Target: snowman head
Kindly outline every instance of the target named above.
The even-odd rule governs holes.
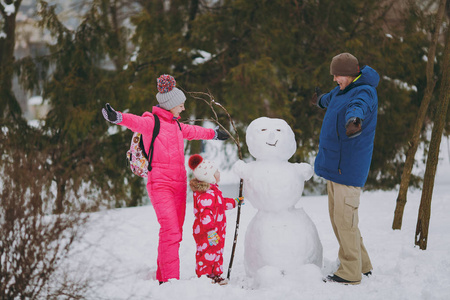
[[[258,160],[269,160],[274,161],[283,160],[287,160],[296,152],[296,146],[295,135],[291,128],[287,123],[287,122],[281,119],[262,117],[252,121],[246,131],[246,141],[250,154]]]

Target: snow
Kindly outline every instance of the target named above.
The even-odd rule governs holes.
[[[397,79],[392,79],[387,76],[383,76],[383,79],[388,81],[392,81],[395,85],[402,89],[406,90],[407,91],[413,91],[417,92],[418,90],[416,86],[412,86],[407,83]]]
[[[4,8],[4,11],[7,16],[10,16],[15,13],[15,4],[14,6],[15,1],[14,0],[11,4],[7,4],[2,0],[1,3]]]
[[[200,55],[193,60],[193,65],[197,65],[202,64],[208,61],[213,57],[211,54],[211,53],[201,50],[195,50],[197,51],[192,51],[193,54]]]
[[[410,190],[404,213],[402,230],[393,231],[391,227],[398,191],[364,191],[361,196],[359,226],[374,267],[373,276],[363,278],[360,285],[350,286],[322,282],[321,278],[337,269],[337,257],[338,245],[329,220],[327,202],[327,196],[303,196],[296,207],[304,209],[316,226],[323,248],[323,266],[320,271],[312,265],[303,265],[294,276],[284,276],[268,266],[260,270],[257,278],[251,278],[246,275],[244,264],[244,236],[250,222],[258,211],[248,202],[242,206],[239,235],[229,284],[225,286],[214,285],[206,278],[197,278],[195,274],[195,244],[192,234],[193,215],[192,210],[192,197],[188,196],[186,218],[180,250],[181,270],[181,280],[159,285],[155,278],[159,226],[152,206],[111,210],[92,214],[84,239],[77,244],[69,259],[67,266],[80,278],[87,278],[95,288],[86,299],[181,299],[185,300],[214,299],[246,300],[273,299],[373,299],[442,300],[450,298],[450,283],[447,275],[450,268],[450,219],[448,215],[450,208],[450,164],[447,146],[443,141],[440,161],[437,170],[433,198],[427,251],[414,246],[415,231],[421,195],[421,190]],[[228,270],[237,213],[237,209],[227,211],[228,226],[224,257],[224,269]],[[233,197],[238,195],[238,182],[221,185],[224,196]]]
[[[42,96],[34,96],[28,99],[28,105],[39,105],[43,104],[43,100]]]

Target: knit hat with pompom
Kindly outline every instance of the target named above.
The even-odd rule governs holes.
[[[211,184],[215,184],[216,180],[214,176],[215,173],[218,169],[213,161],[208,160],[204,160],[203,157],[197,154],[193,154],[189,159],[189,167],[193,170],[193,174],[196,179],[200,181],[206,182]]]
[[[186,98],[185,94],[179,89],[175,87],[176,83],[175,79],[170,75],[165,74],[160,76],[157,80],[157,88],[159,92],[157,93],[156,97],[160,107],[164,109],[169,110],[185,102]]]

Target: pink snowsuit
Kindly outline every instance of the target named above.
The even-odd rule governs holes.
[[[196,260],[196,272],[197,276],[207,275],[220,276],[223,272],[223,255],[226,233],[226,218],[225,211],[236,207],[236,201],[232,198],[224,198],[221,192],[216,184],[211,184],[209,189],[205,192],[198,191],[194,191],[194,212],[195,218],[193,226],[193,235],[197,245]],[[215,230],[219,237],[219,241],[217,245],[210,245],[208,241],[207,234],[210,230]]]
[[[146,112],[141,116],[126,113],[122,113],[123,119],[119,124],[128,128],[134,132],[138,132],[142,134],[145,150],[148,154],[154,126],[154,114],[160,118],[160,131],[154,143],[154,151],[152,165],[152,170],[148,175],[146,188],[155,211],[160,226],[156,277],[158,281],[165,282],[169,279],[180,279],[179,247],[182,237],[182,229],[185,217],[187,189],[187,178],[185,166],[184,139],[192,140],[213,139],[215,135],[214,129],[208,129],[198,126],[179,123],[170,111],[154,106],[152,112]]]

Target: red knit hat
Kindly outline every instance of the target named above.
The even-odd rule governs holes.
[[[188,161],[189,166],[193,171],[193,176],[200,181],[206,182],[211,184],[215,184],[216,182],[214,175],[217,170],[217,168],[214,162],[209,160],[204,160],[203,157],[198,154],[193,154],[189,159],[189,163]]]

